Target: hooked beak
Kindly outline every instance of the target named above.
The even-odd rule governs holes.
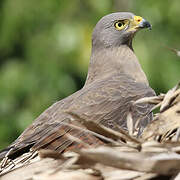
[[[139,28],[147,28],[151,30],[152,28],[151,24],[147,21],[145,19],[141,19],[143,20],[139,23]]]
[[[133,19],[131,19],[129,26],[129,27],[128,31],[131,32],[129,31],[134,32],[135,32],[140,29],[149,28],[147,29],[152,29],[152,27],[150,23],[146,20],[143,18],[139,16],[134,16]]]

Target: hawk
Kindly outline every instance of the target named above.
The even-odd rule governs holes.
[[[127,114],[131,108],[134,123],[139,119],[140,119],[138,127],[141,131],[152,119],[151,108],[148,104],[133,105],[132,101],[136,101],[137,99],[155,95],[154,91],[149,86],[147,78],[140,65],[132,47],[132,40],[137,31],[144,28],[151,28],[150,23],[143,18],[128,12],[116,12],[102,17],[96,25],[92,35],[92,49],[87,78],[84,87],[80,90],[69,96],[55,103],[46,110],[9,146],[0,152],[0,160],[9,152],[8,158],[13,159],[22,154],[31,150],[47,149],[54,150],[60,153],[65,151],[71,147],[77,148],[82,147],[81,143],[76,142],[68,138],[67,134],[79,138],[86,144],[94,146],[101,144],[102,140],[85,131],[83,131],[85,128],[82,122],[83,120],[92,121],[117,131],[117,126],[127,129]],[[74,128],[74,126],[78,126],[79,128]],[[81,122],[77,120],[81,118]]]

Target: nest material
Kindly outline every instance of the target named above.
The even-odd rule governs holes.
[[[154,115],[154,119],[145,129],[141,137],[137,138],[136,125],[133,124],[133,118],[130,112],[127,118],[127,125],[129,133],[119,129],[119,132],[107,128],[92,122],[84,122],[84,124],[88,130],[93,132],[93,134],[104,139],[107,143],[107,145],[94,148],[89,147],[75,152],[67,152],[62,155],[52,151],[46,150],[41,150],[38,152],[30,152],[12,161],[11,161],[6,158],[1,164],[1,180],[12,179],[14,180],[19,179],[23,180],[27,179],[38,180],[62,180],[66,179],[71,180],[85,180],[99,180],[103,179],[107,180],[134,179],[138,180],[153,179],[180,179],[180,117],[180,93],[179,84],[165,94],[150,98],[144,98],[132,103],[145,103],[155,104],[155,106],[152,110],[159,107],[159,113]],[[79,138],[72,140],[80,142]],[[73,137],[69,135],[71,140]]]

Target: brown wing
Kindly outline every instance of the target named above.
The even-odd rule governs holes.
[[[146,96],[153,96],[155,93],[151,88],[144,84],[135,82],[132,78],[123,74],[119,74],[118,76],[109,77],[100,81],[97,81],[86,86],[84,88],[70,96],[54,104],[50,107],[35,120],[33,124],[29,127],[20,135],[18,139],[0,154],[1,159],[7,151],[11,148],[13,148],[12,155],[16,152],[20,152],[24,149],[32,147],[32,149],[36,150],[42,148],[46,148],[55,150],[59,152],[63,151],[70,146],[74,144],[73,140],[69,140],[67,137],[67,132],[73,136],[77,138],[81,138],[84,142],[90,145],[95,145],[103,143],[98,139],[89,133],[79,130],[75,129],[67,124],[74,123],[83,129],[83,125],[76,123],[76,117],[83,119],[95,121],[104,125],[110,128],[115,129],[116,125],[117,124],[126,129],[126,119],[130,106],[134,114],[135,122],[140,116],[143,117],[142,122],[142,126],[144,126],[149,122],[150,116],[148,113],[150,111],[150,107],[148,105],[144,105],[133,107],[131,101],[133,101]]]

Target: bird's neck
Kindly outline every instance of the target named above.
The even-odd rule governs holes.
[[[113,48],[100,49],[96,50],[92,49],[92,53],[89,66],[88,74],[85,85],[87,85],[91,83],[100,79],[105,78],[114,74],[124,73],[132,77],[136,82],[140,82],[148,84],[148,82],[145,74],[142,69],[136,56],[133,51],[129,46],[125,45],[120,45],[122,46],[111,49]]]

